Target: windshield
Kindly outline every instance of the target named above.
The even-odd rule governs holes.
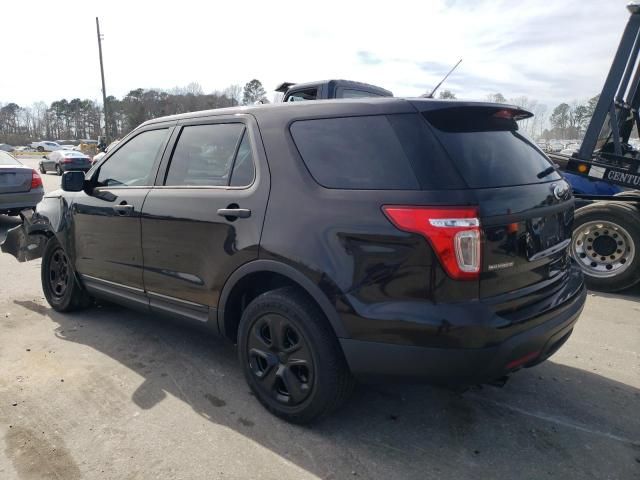
[[[435,129],[436,135],[449,154],[466,183],[472,188],[486,188],[530,184],[556,180],[561,178],[545,155],[534,142],[518,130],[517,122],[509,116],[509,111],[493,107],[458,107],[425,112],[424,116]]]

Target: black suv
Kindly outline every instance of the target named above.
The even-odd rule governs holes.
[[[63,190],[47,195],[33,215],[23,215],[28,236],[43,238],[42,286],[49,304],[60,312],[88,306],[92,297],[104,298],[147,311],[176,316],[211,328],[238,345],[239,358],[249,385],[266,408],[287,420],[303,423],[334,410],[347,398],[355,378],[400,377],[407,380],[425,379],[435,383],[468,385],[494,380],[547,359],[567,340],[583,307],[586,295],[582,277],[567,255],[575,205],[568,186],[537,146],[518,131],[517,120],[531,115],[515,107],[495,104],[385,98],[294,103],[198,112],[151,120],[136,129],[87,173],[68,172],[63,175]],[[16,253],[18,232],[11,231],[4,249]],[[36,244],[31,244],[28,257],[36,256]]]

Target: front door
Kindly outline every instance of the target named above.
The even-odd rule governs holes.
[[[73,236],[76,270],[88,283],[99,281],[112,285],[132,288],[140,291],[144,290],[142,270],[142,253],[140,229],[140,216],[145,199],[153,184],[158,166],[169,136],[169,127],[150,130],[144,130],[131,137],[109,156],[93,175],[95,187],[91,193],[80,192],[74,201],[72,208],[74,224]]]
[[[150,192],[143,207],[142,218],[142,237],[144,264],[144,284],[153,309],[167,310],[204,322],[217,305],[219,294],[228,276],[242,264],[257,258],[261,232],[269,190],[268,172],[255,121],[251,116],[234,116],[204,123],[202,119],[197,122],[186,122],[181,126],[172,155],[161,168],[158,183]]]

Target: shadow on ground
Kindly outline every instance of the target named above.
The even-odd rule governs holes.
[[[48,315],[53,322],[56,336],[67,341],[86,345],[108,356],[134,371],[144,379],[130,399],[141,409],[153,409],[169,395],[179,398],[207,420],[234,430],[321,478],[581,478],[635,478],[640,472],[640,390],[593,373],[548,361],[534,369],[519,372],[502,390],[492,387],[476,388],[462,395],[428,386],[385,385],[381,386],[360,386],[347,406],[326,420],[311,427],[292,426],[276,419],[260,407],[250,393],[237,363],[235,349],[220,339],[166,320],[108,305],[71,315],[61,315],[35,302],[15,300],[16,304],[40,314]]]

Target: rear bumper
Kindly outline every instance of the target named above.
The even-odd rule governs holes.
[[[339,339],[353,375],[365,380],[392,377],[407,380],[427,380],[434,383],[470,385],[492,381],[523,367],[530,367],[547,359],[561,347],[569,337],[584,306],[586,295],[586,288],[582,286],[574,296],[550,312],[543,314],[545,320],[534,327],[520,332],[495,345],[483,348],[441,348],[373,342],[350,339]]]
[[[19,211],[26,208],[34,208],[40,201],[43,197],[44,193],[43,188],[39,188],[28,192],[6,193],[0,194],[0,213],[3,213],[11,211]]]
[[[65,164],[60,164],[61,168],[61,170],[65,172],[70,171],[82,171],[86,173],[90,169],[92,165],[88,165],[83,167],[76,166]]]

